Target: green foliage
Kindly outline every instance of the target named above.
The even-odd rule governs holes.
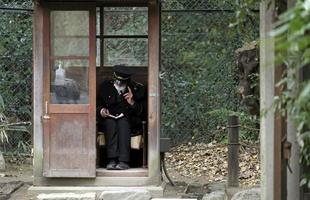
[[[253,143],[259,140],[259,120],[256,116],[252,116],[247,113],[238,111],[236,112],[230,110],[224,109],[219,109],[217,110],[213,110],[209,112],[208,112],[217,125],[216,129],[225,131],[226,130],[228,117],[234,115],[234,116],[238,116],[239,120],[239,137],[240,141],[249,143]],[[227,141],[227,132],[225,132],[225,133],[213,135],[212,139],[225,142]]]
[[[257,12],[259,9],[259,2],[260,4],[261,0],[238,0],[238,3],[235,4],[235,19],[230,23],[230,27],[234,27],[238,28],[241,32],[246,33],[248,30],[249,23],[254,23],[255,25],[257,18]]]
[[[183,10],[193,10],[197,9],[210,10],[232,10],[236,7],[235,2],[237,1],[221,0],[214,0],[210,1],[202,0],[198,0],[192,1],[194,0],[163,0],[162,3],[164,9]]]
[[[162,52],[161,56],[162,60],[161,70],[162,100],[161,108],[162,112],[161,118],[162,122],[162,134],[170,137],[174,139],[173,143],[178,143],[195,138],[202,138],[207,141],[215,139],[220,140],[225,140],[227,133],[223,131],[218,131],[218,127],[225,126],[227,119],[227,113],[223,112],[215,112],[219,110],[232,111],[240,113],[244,111],[237,93],[237,69],[234,52],[245,43],[255,39],[258,35],[258,18],[256,18],[255,24],[250,24],[247,29],[246,38],[237,28],[229,28],[229,23],[235,19],[234,13],[226,12],[210,12],[206,11],[202,12],[189,11],[175,12],[162,12]],[[190,5],[185,5],[185,1],[179,1],[175,8],[180,10]],[[211,6],[203,3],[197,9],[203,8],[212,10],[215,5]],[[250,139],[252,134],[248,131],[249,134],[244,138]],[[174,9],[173,5],[168,4],[169,9]],[[167,5],[170,1],[165,1]]]
[[[32,0],[21,0],[23,1],[19,0],[0,0],[0,6],[4,8],[12,8],[27,9],[31,9],[32,7]]]
[[[5,109],[5,105],[2,97],[0,93],[0,144],[10,143],[9,142],[9,133],[19,132],[25,132],[29,134],[29,127],[25,126],[31,124],[28,122],[14,123],[10,123],[8,120],[8,119],[4,113]]]
[[[31,82],[32,68],[32,16],[28,13],[20,13],[0,11],[1,13],[0,28],[0,68],[0,92],[6,105],[4,113],[10,118],[14,118],[18,121],[22,120],[29,121],[31,114],[31,94],[32,86]],[[0,5],[6,7],[13,7],[22,8],[31,5],[31,1],[1,1]]]
[[[282,89],[281,95],[275,98],[275,106],[284,114],[288,112],[293,117],[297,127],[299,144],[301,149],[300,155],[301,161],[304,165],[309,166],[310,164],[310,86],[310,81],[305,79],[300,84],[297,78],[300,70],[304,70],[309,67],[310,61],[310,45],[309,32],[310,28],[309,24],[310,18],[310,8],[309,1],[305,1],[299,0],[294,8],[289,10],[280,16],[273,34],[275,36],[277,57],[279,63],[284,63],[286,66],[284,76],[277,85]],[[310,185],[309,173],[304,178],[301,183]]]
[[[5,115],[3,113],[5,109],[5,107],[3,99],[1,95],[0,94],[0,143],[8,142],[8,137],[6,131],[6,129],[2,128],[2,126],[1,125],[7,123],[7,119]]]
[[[29,143],[27,148],[21,144],[30,141],[31,135],[31,125],[29,121],[31,120],[31,105],[32,83],[32,16],[30,12],[0,10],[1,17],[0,24],[1,27],[0,32],[0,149],[6,153],[9,151],[15,150],[14,154],[23,152],[29,155],[31,147]],[[0,6],[8,8],[19,8],[31,9],[32,5],[32,0],[22,1],[18,1],[0,0]]]

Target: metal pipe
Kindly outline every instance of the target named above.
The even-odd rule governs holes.
[[[20,8],[6,7],[0,7],[0,11],[16,12],[31,12],[31,13],[35,10],[28,8]]]

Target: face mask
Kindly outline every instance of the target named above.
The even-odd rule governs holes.
[[[122,92],[123,94],[126,88],[126,83],[124,82],[118,81],[120,80],[115,80],[114,83],[116,90],[117,88],[118,93],[122,94]]]

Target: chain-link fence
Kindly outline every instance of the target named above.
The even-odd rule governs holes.
[[[254,119],[244,111],[237,93],[238,77],[235,59],[235,50],[241,47],[244,43],[258,38],[259,20],[257,11],[257,18],[247,22],[245,31],[237,27],[230,28],[229,25],[235,21],[235,10],[236,6],[233,1],[213,1],[197,0],[193,1],[183,0],[164,0],[162,6],[162,21],[161,25],[162,31],[161,73],[162,93],[162,115],[161,134],[172,138],[174,144],[198,139],[206,141],[215,140],[225,140],[226,136],[225,131],[220,131],[226,126],[227,116],[233,112],[241,117],[242,124],[254,127],[257,125]],[[240,134],[248,134],[249,137],[257,138],[258,134],[246,131]]]
[[[0,12],[1,16],[0,25],[1,28],[0,33],[0,150],[7,154],[22,155],[29,155],[31,152],[31,110],[32,82],[32,12],[31,10],[32,6],[31,1],[27,1],[23,2],[19,1],[8,1],[2,0],[0,3]]]
[[[225,139],[225,132],[221,129],[226,126],[227,115],[233,111],[239,114],[242,124],[251,127],[256,123],[245,113],[238,97],[236,88],[238,84],[234,52],[246,42],[258,38],[258,16],[245,24],[246,29],[241,30],[237,27],[229,28],[229,24],[235,21],[235,6],[234,1],[178,0],[162,0],[162,33],[161,71],[160,75],[162,86],[162,92],[161,135],[172,137],[174,144],[199,138],[206,140]],[[32,22],[31,1],[12,1],[0,0],[1,25],[0,36],[0,96],[1,125],[0,130],[0,150],[9,153],[30,153],[31,137],[31,114],[32,74]]]

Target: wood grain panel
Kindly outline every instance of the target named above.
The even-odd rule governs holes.
[[[49,113],[89,113],[90,106],[89,105],[71,104],[50,104],[49,109],[50,110]]]
[[[47,103],[45,116],[43,120],[44,130],[44,166],[43,175],[47,177],[72,177],[76,178],[81,177],[90,178],[96,176],[96,147],[95,143],[96,125],[95,114],[96,102],[96,94],[95,90],[96,86],[96,68],[95,61],[96,57],[95,18],[95,5],[90,3],[86,6],[82,6],[77,4],[71,7],[77,10],[89,10],[89,31],[90,35],[89,46],[89,66],[87,75],[89,95],[89,104],[50,104],[49,96],[50,90],[50,46],[49,23],[50,17],[49,12],[46,12],[44,18],[44,59],[45,63],[44,68],[45,83],[44,88],[44,104]],[[72,76],[76,76],[73,72],[68,74]],[[66,7],[62,7],[63,11]]]
[[[50,169],[84,169],[88,166],[84,164],[88,162],[88,153],[87,151],[89,146],[88,131],[88,114],[53,114],[50,127],[50,158]]]
[[[88,120],[89,126],[89,139],[90,147],[92,147],[88,149],[90,157],[89,163],[90,162],[91,164],[90,169],[94,176],[96,176],[96,152],[97,154],[96,147],[96,9],[95,4],[92,4],[92,8],[90,10],[90,21],[89,30],[90,40],[89,38],[90,46],[89,73],[89,94],[90,98],[89,103],[90,107],[89,108],[89,116]]]
[[[160,55],[160,8],[159,4],[153,3],[149,5],[149,28],[148,26],[149,34],[149,54],[148,83],[148,158],[149,176],[153,182],[160,181],[158,174],[160,173],[160,162],[159,149],[160,127],[160,86],[159,77]]]

